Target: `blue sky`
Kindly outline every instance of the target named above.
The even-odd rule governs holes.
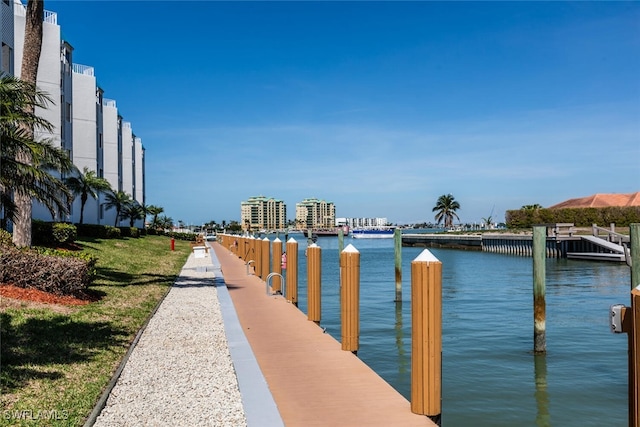
[[[259,194],[286,201],[289,219],[295,218],[295,203],[312,196],[335,203],[337,217],[386,217],[395,224],[434,221],[432,209],[440,195],[451,193],[462,206],[458,213],[463,222],[479,222],[489,215],[502,222],[505,211],[536,203],[546,207],[568,199],[599,193],[628,193],[640,190],[640,2],[391,2],[45,1],[45,9],[57,12],[63,37],[74,46],[74,63],[93,66],[106,98],[115,99],[120,113],[142,140],[146,150],[147,203],[162,206],[169,217],[190,224],[240,220],[240,202]]]

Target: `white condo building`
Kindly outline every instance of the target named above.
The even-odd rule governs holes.
[[[144,147],[141,139],[134,134],[132,124],[119,115],[115,100],[103,98],[104,90],[97,86],[94,67],[73,63],[73,46],[62,38],[56,12],[45,11],[43,26],[43,41],[37,79],[37,88],[49,94],[53,102],[45,109],[36,109],[37,113],[53,125],[53,132],[35,136],[51,139],[54,145],[65,150],[81,172],[86,167],[107,180],[115,191],[124,191],[140,204],[145,205],[145,178]],[[0,5],[0,39],[2,46],[0,53],[0,66],[2,71],[19,77],[24,45],[26,5],[19,0],[1,0]],[[84,209],[84,224],[128,225],[128,221],[120,221],[116,219],[115,211],[106,209],[103,196],[98,200],[89,199]],[[73,204],[69,217],[53,219],[77,223],[80,217],[80,202],[77,198]],[[52,219],[47,209],[34,202],[33,218],[48,221]],[[139,227],[145,226],[142,219],[134,224]]]
[[[328,229],[336,227],[335,207],[333,202],[323,200],[315,198],[305,198],[304,200],[296,204],[296,226],[301,229],[314,228],[326,228]]]

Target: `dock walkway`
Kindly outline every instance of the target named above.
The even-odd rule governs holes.
[[[218,263],[240,324],[285,426],[399,426],[406,427],[435,425],[428,417],[411,413],[408,401],[354,354],[342,350],[340,343],[307,318],[303,312],[280,296],[268,296],[265,291],[266,284],[256,275],[247,275],[245,263],[217,242],[212,242],[211,257],[214,264]],[[245,391],[240,379],[240,390],[244,397]]]

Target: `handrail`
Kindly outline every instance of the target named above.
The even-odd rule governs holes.
[[[249,270],[250,264],[255,263],[255,261],[254,260],[250,260],[246,262],[246,273],[247,275],[251,275]]]
[[[267,277],[265,282],[266,284],[266,292],[267,296],[275,295],[270,292],[269,288],[271,287],[270,283],[272,278],[276,276],[281,278],[281,290],[280,295],[281,293],[284,297],[285,295],[285,280],[282,274],[274,272],[271,272]],[[279,293],[277,292],[274,294],[276,295]]]
[[[609,229],[597,226],[596,224],[592,224],[592,232],[593,236],[605,239],[599,235],[600,231],[607,233],[606,239],[608,242],[615,243],[622,245],[623,242],[630,242],[630,237],[626,235],[619,233],[615,232],[614,229],[615,225],[611,223],[611,228]]]

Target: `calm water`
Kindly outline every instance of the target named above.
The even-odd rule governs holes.
[[[533,356],[532,258],[481,252],[443,249],[428,249],[443,263],[443,317],[442,426],[621,426],[628,425],[627,362],[627,335],[609,333],[608,312],[610,304],[621,303],[630,304],[630,269],[624,264],[568,260],[546,260],[547,356]],[[352,244],[361,252],[360,346],[358,356],[404,396],[410,400],[411,317],[410,310],[410,263],[424,248],[403,248],[402,257],[403,296],[401,305],[394,303],[395,288],[393,239],[345,239],[343,244]],[[317,243],[322,249],[322,326],[340,342],[339,275],[338,238],[320,237]],[[302,235],[291,235],[299,242],[299,308],[306,313],[307,309],[305,239]]]

